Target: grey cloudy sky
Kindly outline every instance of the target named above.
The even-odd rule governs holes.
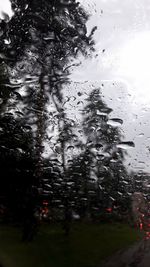
[[[82,65],[74,70],[72,78],[79,81],[88,80],[89,83],[99,85],[104,84],[103,91],[104,98],[108,105],[114,109],[112,116],[122,118],[124,122],[122,130],[126,140],[131,140],[135,142],[135,148],[129,151],[127,161],[134,169],[150,172],[150,150],[150,125],[149,121],[150,113],[150,77],[149,73],[150,69],[150,11],[150,4],[149,0],[126,0],[122,1],[118,0],[79,0],[91,14],[91,18],[87,24],[89,31],[94,25],[98,26],[98,30],[96,32],[94,37],[96,42],[96,51],[97,57],[95,57],[91,60],[83,60]],[[102,52],[104,48],[106,52]]]
[[[81,86],[83,91],[88,92],[91,88],[100,86],[103,82],[104,87],[101,89],[105,100],[109,106],[113,109],[112,117],[118,117],[123,119],[124,123],[122,129],[125,140],[130,140],[135,142],[135,148],[129,151],[127,161],[132,167],[137,169],[150,172],[150,154],[149,150],[150,146],[150,125],[149,121],[150,113],[150,74],[149,76],[150,67],[150,0],[126,0],[122,1],[118,0],[80,0],[81,4],[87,9],[91,16],[87,24],[89,33],[92,27],[96,25],[98,28],[94,36],[96,44],[96,52],[92,59],[81,59],[82,63],[79,67],[73,68],[71,78],[73,82],[69,92],[73,92],[74,82],[78,82],[77,90],[80,90]],[[4,17],[1,11],[7,12],[11,17],[12,13],[9,0],[0,0],[0,17]]]

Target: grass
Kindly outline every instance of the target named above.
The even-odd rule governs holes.
[[[30,243],[22,243],[20,240],[21,233],[16,227],[0,226],[0,261],[4,266],[9,267],[47,267],[94,267],[100,266],[100,262],[107,257],[111,255],[118,250],[127,247],[139,239],[139,234],[136,230],[132,229],[127,225],[119,224],[74,224],[71,233],[69,237],[65,237],[61,228],[59,225],[52,226],[48,225],[43,225],[34,241]]]

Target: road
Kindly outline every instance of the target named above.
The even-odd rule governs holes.
[[[109,259],[101,266],[99,267],[150,267],[150,239],[148,240],[143,240],[137,243],[125,251],[120,251],[114,255],[114,256]]]

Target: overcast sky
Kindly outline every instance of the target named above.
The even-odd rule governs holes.
[[[126,0],[122,1],[118,0],[81,0],[82,3],[91,14],[91,17],[87,25],[88,25],[89,31],[94,25],[98,26],[98,29],[95,34],[96,48],[97,57],[95,57],[91,60],[82,61],[82,65],[75,70],[74,71],[72,78],[79,81],[87,80],[92,84],[98,85],[105,84],[102,89],[105,101],[114,110],[111,116],[122,118],[124,122],[122,129],[126,140],[130,140],[135,142],[135,148],[129,151],[128,162],[132,167],[136,169],[150,172],[150,124],[149,120],[150,114],[150,31],[150,0]]]
[[[149,120],[150,114],[150,77],[149,73],[150,69],[150,0],[126,0],[122,1],[118,0],[79,0],[91,15],[90,19],[87,24],[89,33],[92,27],[96,25],[98,28],[94,36],[96,44],[96,51],[92,59],[86,60],[82,58],[82,65],[73,69],[72,70],[71,80],[73,81],[72,88],[74,83],[79,81],[77,91],[82,83],[82,87],[85,92],[90,91],[90,88],[101,86],[102,82],[104,86],[102,90],[105,100],[109,106],[113,108],[112,117],[118,117],[123,119],[124,123],[122,129],[126,141],[130,140],[135,142],[135,148],[129,151],[128,162],[134,168],[141,170],[150,172],[150,124]],[[7,13],[11,16],[13,14],[10,5],[9,0],[0,0],[0,17],[3,18],[2,11]]]

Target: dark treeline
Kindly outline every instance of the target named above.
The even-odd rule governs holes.
[[[8,21],[3,20],[0,24],[1,32],[0,48],[1,52],[0,87],[0,161],[1,172],[0,187],[0,196],[1,206],[5,206],[9,211],[9,215],[13,220],[22,221],[26,224],[24,235],[34,220],[34,213],[46,202],[53,218],[57,217],[55,213],[63,215],[67,233],[72,211],[84,218],[96,218],[101,211],[117,206],[128,207],[129,191],[129,176],[124,165],[124,153],[122,149],[116,146],[121,142],[122,137],[119,127],[123,121],[116,119],[119,125],[115,126],[110,123],[109,117],[112,111],[102,99],[100,89],[96,89],[91,92],[87,92],[88,96],[83,106],[82,119],[79,126],[74,119],[70,119],[65,108],[63,91],[68,81],[71,67],[78,56],[83,55],[87,57],[91,56],[94,50],[93,35],[96,27],[87,35],[86,23],[89,16],[76,0],[61,0],[23,1],[11,0],[14,16]],[[47,147],[51,149],[48,157],[44,156]],[[83,137],[77,134],[79,127]]]

